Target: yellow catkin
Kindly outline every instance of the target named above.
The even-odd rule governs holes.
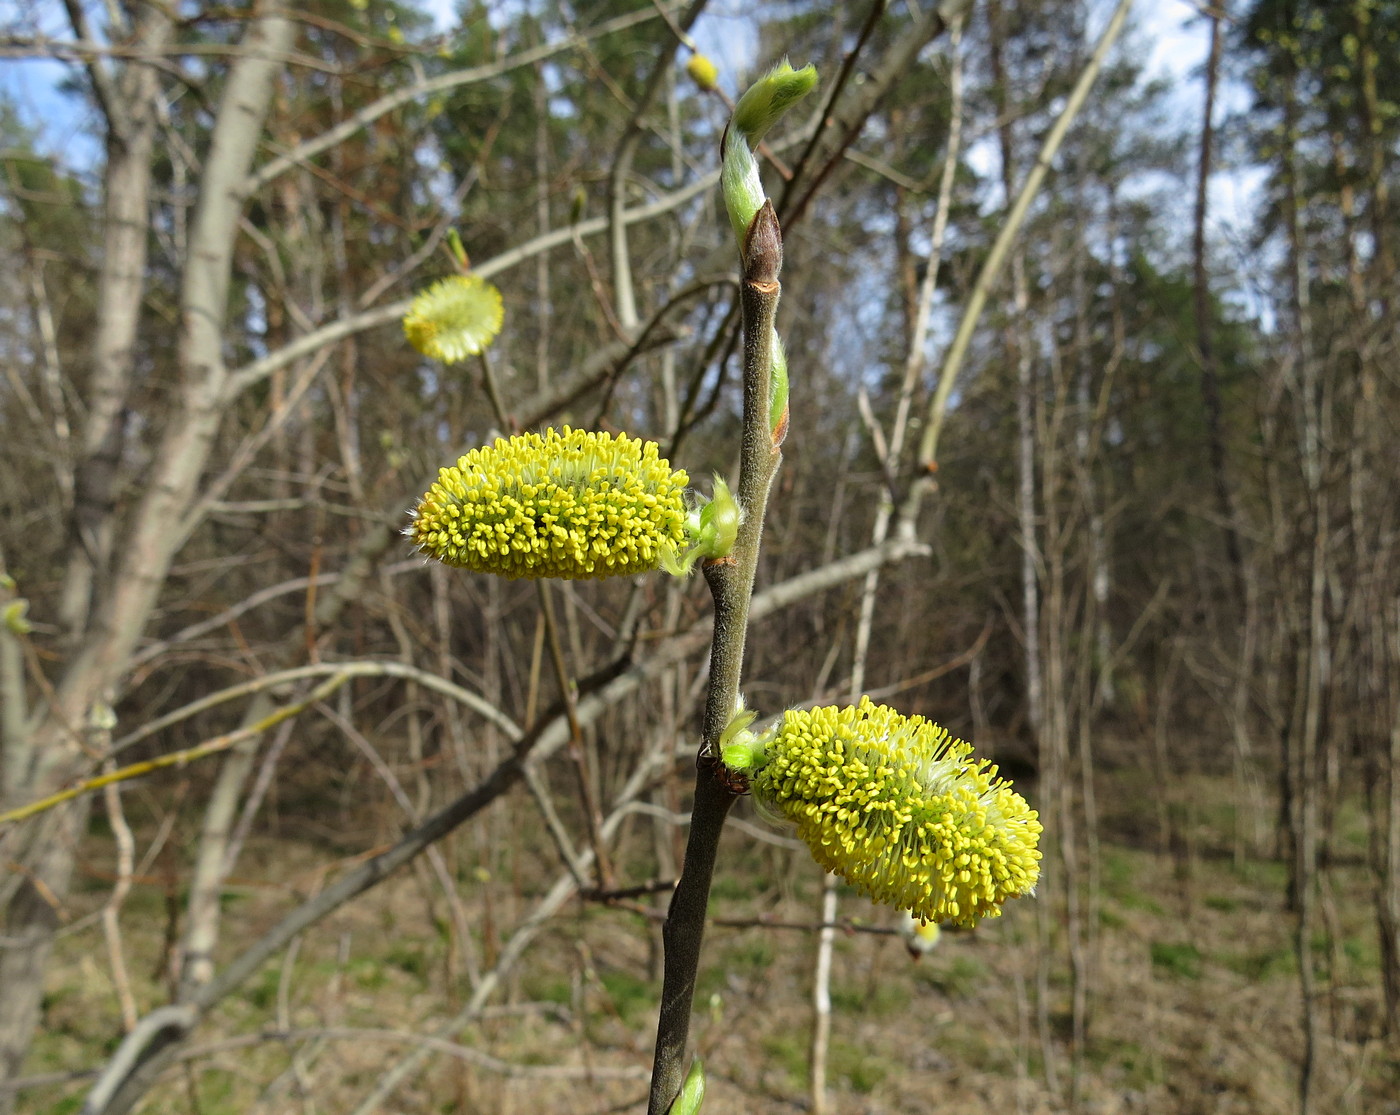
[[[515,436],[470,452],[439,472],[438,479],[419,501],[407,532],[422,553],[447,565],[513,578],[599,578],[648,572],[659,566],[663,553],[685,541],[687,474],[672,470],[655,443],[620,435],[579,431],[566,427]]]
[[[687,73],[700,89],[706,92],[712,91],[716,86],[718,78],[718,71],[714,62],[705,55],[696,53],[688,61],[686,67]]]
[[[907,910],[920,920],[972,926],[984,916],[998,916],[1005,899],[1032,892],[1039,877],[1039,817],[986,760],[974,759],[971,746],[920,716],[908,717],[863,697],[859,707],[828,707],[788,712],[771,734],[762,737],[750,775],[750,788],[759,802],[792,822],[820,865],[839,875],[876,902]]]
[[[503,319],[503,301],[497,288],[474,274],[445,277],[416,296],[402,322],[406,338],[417,351],[424,355],[447,364],[458,362],[487,348],[500,330]]]

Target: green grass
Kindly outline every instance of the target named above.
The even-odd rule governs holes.
[[[1193,980],[1200,979],[1202,966],[1202,956],[1197,946],[1192,943],[1153,942],[1150,947],[1152,961],[1154,968],[1175,978]]]
[[[1242,976],[1251,982],[1259,982],[1281,976],[1292,976],[1297,970],[1296,960],[1293,949],[1286,943],[1271,947],[1265,946],[1217,955],[1214,959],[1224,967]]]
[[[1141,890],[1142,881],[1145,876],[1144,867],[1151,864],[1153,856],[1124,849],[1105,849],[1102,862],[1101,875],[1104,894],[1124,910],[1137,910],[1160,916],[1164,911],[1160,904]]]
[[[804,1028],[784,1027],[764,1035],[760,1043],[765,1061],[769,1066],[781,1069],[787,1078],[785,1087],[789,1089],[803,1088],[806,1080],[809,1062],[808,1035]]]
[[[829,1075],[831,1079],[844,1082],[857,1094],[870,1094],[890,1076],[898,1072],[900,1067],[881,1055],[879,1050],[840,1040],[833,1040],[829,1049],[828,1062]]]
[[[635,1026],[652,1011],[660,989],[653,981],[625,972],[613,970],[599,973],[599,979],[617,1015],[626,1026]]]
[[[1142,1090],[1164,1082],[1165,1074],[1159,1050],[1146,1049],[1137,1041],[1102,1037],[1091,1040],[1086,1059],[1100,1069],[1115,1073],[1120,1076],[1122,1084],[1131,1089]]]
[[[243,996],[246,1002],[259,1010],[270,1010],[275,1003],[281,975],[276,967],[264,969],[254,981],[247,985]]]
[[[385,954],[385,962],[416,978],[419,982],[426,985],[430,976],[431,962],[427,949],[402,942],[395,942]]]
[[[909,985],[905,982],[892,979],[882,979],[872,985],[866,983],[838,986],[831,988],[831,998],[833,1009],[837,1014],[847,1014],[870,1018],[887,1017],[908,1009],[911,999]]]
[[[919,966],[917,981],[933,987],[951,999],[963,999],[969,997],[988,978],[985,966],[977,960],[964,956],[955,956],[945,960],[936,954]]]
[[[380,959],[367,957],[352,960],[348,966],[349,974],[356,986],[363,990],[377,990],[386,986],[387,978],[384,962]]]

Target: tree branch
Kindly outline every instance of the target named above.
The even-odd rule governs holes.
[[[918,458],[926,470],[935,464],[939,437],[951,392],[991,289],[998,277],[1008,251],[1018,234],[1030,207],[1069,128],[1082,108],[1107,56],[1123,27],[1133,0],[1120,0],[1093,53],[1071,92],[1062,111],[1044,140],[1036,161],[1004,221],[969,296],[956,334],[945,356],[936,392],[930,404]],[[910,497],[917,502],[923,486],[915,485]]]
[[[406,298],[328,323],[274,352],[230,373],[226,395],[229,400],[278,370],[326,345],[375,327],[397,321],[408,311],[412,298]],[[607,230],[608,218],[598,217],[537,236],[473,268],[473,273],[483,278],[489,278],[554,247],[572,242],[575,235],[593,235]],[[644,221],[676,209],[712,188],[719,181],[717,171],[651,203],[627,211],[624,218],[628,224]]]
[[[697,766],[695,796],[683,868],[663,929],[664,971],[648,1115],[666,1115],[684,1082],[690,1018],[714,866],[723,825],[736,796],[720,775],[719,738],[740,705],[739,688],[752,594],[769,491],[781,457],[770,408],[776,312],[781,290],[782,238],[772,203],[766,200],[747,231],[743,251],[744,277],[741,287],[744,340],[744,404],[739,480],[735,492],[744,516],[731,555],[704,564],[704,572],[715,602],[710,677]]]
[[[384,96],[355,113],[344,121],[267,163],[246,177],[236,191],[244,199],[283,173],[343,141],[391,111],[418,98],[494,78],[617,31],[659,18],[661,8],[672,11],[680,6],[677,1],[670,4],[642,8],[572,35],[558,43],[546,44],[513,54],[502,61],[458,71],[422,81]]]

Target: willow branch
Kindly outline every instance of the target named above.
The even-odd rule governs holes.
[[[771,202],[764,202],[745,239],[741,294],[744,334],[744,411],[739,480],[736,493],[744,518],[730,557],[706,563],[704,570],[714,601],[710,683],[704,715],[693,810],[683,869],[662,931],[665,950],[663,982],[648,1115],[665,1115],[681,1089],[687,1067],[685,1059],[691,1012],[715,860],[723,824],[736,796],[720,776],[719,739],[737,707],[743,655],[765,510],[781,451],[773,435],[770,401],[775,316],[781,289],[778,279],[782,261],[781,232]]]
[[[255,738],[270,728],[302,711],[310,705],[327,697],[348,680],[349,675],[342,672],[324,682],[303,699],[284,706],[249,726],[214,738],[201,744],[127,766],[81,782],[64,790],[0,814],[0,825],[16,822],[46,811],[62,803],[107,786],[139,777],[173,766],[183,766],[208,756],[225,751],[247,740]]]

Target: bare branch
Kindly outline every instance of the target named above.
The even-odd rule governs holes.
[[[324,346],[372,328],[397,321],[408,311],[412,298],[404,299],[331,322],[269,355],[233,371],[228,380],[227,398],[231,399],[276,371]],[[598,217],[538,236],[473,268],[473,273],[487,279],[541,253],[572,241],[575,235],[592,235],[605,231],[608,225],[607,217]],[[718,182],[718,172],[714,172],[651,203],[626,211],[626,223],[637,223],[672,211],[710,190]]]
[[[457,71],[422,81],[384,96],[354,114],[341,123],[269,162],[248,176],[238,188],[239,196],[246,197],[281,174],[350,137],[387,113],[416,99],[496,77],[617,31],[658,18],[658,11],[645,7],[570,36],[563,40],[518,52],[499,62]],[[679,8],[679,2],[666,5],[669,11]]]
[[[926,467],[935,463],[939,437],[950,395],[991,288],[999,276],[1001,268],[1063,139],[1082,108],[1107,56],[1123,27],[1133,0],[1120,0],[1058,117],[1043,142],[1038,157],[1005,219],[970,293],[955,335],[945,356],[937,389],[930,404],[918,460]],[[922,488],[915,486],[915,499]]]

